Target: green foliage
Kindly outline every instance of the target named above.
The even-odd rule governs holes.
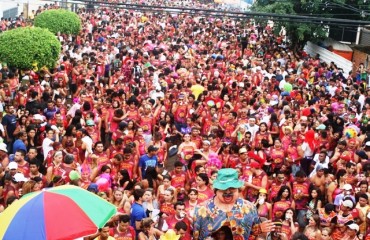
[[[258,1],[253,5],[252,10],[254,11],[268,13],[284,14],[297,15],[304,15],[303,12],[310,16],[314,11],[319,11],[320,6],[312,3],[319,0],[290,0],[270,1],[264,0],[266,1]],[[327,33],[323,30],[325,26],[315,24],[305,23],[301,23],[293,21],[274,21],[274,28],[276,34],[278,34],[280,30],[284,25],[289,39],[293,45],[300,47],[307,41],[311,40],[312,41],[325,38]]]
[[[46,29],[35,27],[26,27],[7,31],[0,34],[0,61],[8,63],[8,65],[22,69],[31,69],[37,64],[38,68],[45,66],[50,68],[54,67],[57,60],[58,60],[61,49],[61,45],[56,36]]]
[[[76,35],[80,32],[81,28],[81,21],[79,17],[76,13],[69,11],[61,9],[57,9],[55,10],[48,10],[43,12],[35,17],[34,24],[37,27],[45,28],[55,34],[59,32],[63,34],[69,34]]]
[[[265,4],[261,5],[257,4],[253,5],[252,9],[253,11],[270,13],[283,14],[295,14],[295,12],[293,8],[294,7],[293,3],[288,1],[282,2],[277,1],[270,4]]]
[[[305,16],[321,17],[325,18],[326,17],[356,20],[370,20],[370,4],[365,0],[325,0],[327,1],[319,0],[257,0],[252,7],[252,11],[267,13],[286,14]],[[280,31],[281,26],[286,27],[287,33],[290,40],[293,44],[299,46],[303,44],[307,41],[314,41],[326,38],[327,32],[327,26],[320,24],[313,24],[308,22],[302,23],[291,21],[275,21],[275,33]],[[339,27],[332,25],[330,28],[334,29]]]

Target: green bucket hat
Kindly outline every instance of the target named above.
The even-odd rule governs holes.
[[[220,169],[218,172],[217,178],[216,179],[213,183],[213,188],[216,189],[221,190],[225,190],[229,188],[239,188],[243,186],[244,184],[244,182],[238,179],[238,172],[234,169],[230,168],[226,168],[224,169]]]

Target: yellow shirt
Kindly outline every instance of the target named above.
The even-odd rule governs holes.
[[[203,92],[205,88],[199,84],[195,84],[197,85],[193,85],[191,88],[192,93],[195,97],[195,99],[197,99],[199,95]]]

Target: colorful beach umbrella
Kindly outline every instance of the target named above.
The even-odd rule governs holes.
[[[90,192],[79,187],[70,185],[60,186],[61,187],[49,188],[43,191],[36,192],[25,195],[20,200],[16,201],[0,214],[0,239],[6,240],[27,239],[36,239],[40,240],[45,239],[55,240],[60,239],[73,239],[89,235],[94,234],[116,213],[116,207],[105,200]]]

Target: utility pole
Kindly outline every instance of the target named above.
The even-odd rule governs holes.
[[[62,0],[61,3],[61,8],[65,9],[66,11],[68,7],[67,3],[68,5],[68,0]]]
[[[28,19],[29,15],[29,7],[30,3],[29,0],[27,2],[23,3],[23,17],[26,19]]]

